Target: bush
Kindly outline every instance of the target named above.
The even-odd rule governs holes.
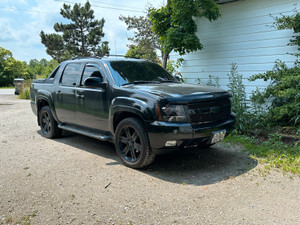
[[[267,119],[271,124],[288,126],[286,125],[295,126],[300,126],[300,66],[296,64],[293,68],[288,68],[285,63],[280,61],[276,61],[275,65],[272,71],[267,71],[266,73],[258,74],[253,76],[248,80],[253,81],[258,79],[262,79],[265,81],[270,80],[270,83],[264,91],[257,91],[253,94],[252,99],[254,101],[259,101],[268,105],[267,109],[268,109]]]
[[[246,94],[245,87],[243,83],[243,76],[237,72],[237,65],[234,63],[232,63],[230,73],[227,75],[229,80],[228,88],[232,95],[231,101],[232,103],[232,110],[236,115],[236,120],[235,127],[236,131],[240,134],[257,135],[261,134],[261,129],[265,130],[269,127],[265,120],[266,112],[263,106],[260,102],[254,101],[251,102],[247,99]]]
[[[240,75],[237,71],[238,66],[234,63],[232,63],[231,67],[230,74],[227,74],[229,81],[228,88],[232,95],[231,102],[232,100],[232,109],[236,114],[236,118],[237,124],[241,123],[244,115],[248,109],[246,101],[246,96],[245,87],[243,84],[243,75]]]
[[[30,90],[26,88],[23,92],[19,94],[19,99],[30,99]]]

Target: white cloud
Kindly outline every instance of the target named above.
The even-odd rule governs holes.
[[[0,6],[4,6],[8,7],[9,6],[21,5],[25,5],[29,4],[25,1],[27,0],[1,0],[0,5]]]
[[[41,43],[39,34],[42,29],[45,33],[50,33],[54,32],[53,27],[54,23],[64,21],[59,12],[62,7],[63,3],[53,0],[34,1],[32,0],[1,0],[0,3],[1,8],[0,11],[1,16],[0,21],[0,46],[8,49],[12,51],[16,59],[29,61],[30,59],[35,58],[39,59],[44,58],[51,59],[45,52],[45,48]],[[134,0],[121,1],[119,0],[110,1],[104,0],[91,0],[92,8],[94,10],[96,19],[100,19],[104,17],[105,21],[104,30],[105,36],[103,40],[108,41],[111,49],[111,54],[124,54],[127,50],[127,44],[129,44],[127,37],[132,36],[132,32],[127,30],[126,24],[118,19],[121,14],[125,16],[129,15],[132,16],[134,15],[139,16],[144,14],[138,11],[145,8],[147,1],[143,0],[138,1]],[[122,11],[98,7],[94,6],[101,6],[117,8],[123,8],[117,5],[125,5],[129,7],[124,9],[132,9],[136,10],[135,12],[123,10]],[[150,1],[155,7],[159,7],[163,4],[161,0]],[[116,5],[105,5],[99,3],[105,1],[110,4],[118,4]],[[70,0],[79,3],[84,4],[86,0],[75,1],[77,0]]]

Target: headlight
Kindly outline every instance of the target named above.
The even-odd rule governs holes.
[[[161,108],[161,113],[160,120],[162,120],[168,122],[187,122],[187,120],[188,122],[186,110],[187,112],[186,106],[182,105],[166,105]]]

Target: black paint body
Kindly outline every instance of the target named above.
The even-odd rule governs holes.
[[[196,146],[201,144],[205,144],[209,141],[212,132],[226,129],[227,134],[232,130],[234,122],[234,116],[230,110],[230,96],[228,92],[217,88],[176,82],[135,83],[124,85],[119,84],[113,68],[111,66],[111,62],[126,61],[140,63],[142,60],[124,59],[115,59],[105,58],[101,59],[95,58],[86,58],[70,60],[62,63],[45,80],[36,80],[32,83],[31,90],[31,106],[34,113],[38,116],[41,108],[45,105],[49,105],[54,118],[60,124],[66,124],[80,129],[98,132],[112,137],[112,141],[117,126],[120,121],[128,117],[136,117],[142,120],[148,133],[149,140],[151,148],[156,154],[168,152],[175,149],[180,149],[187,146]],[[161,120],[160,111],[163,107],[170,104],[186,106],[188,117],[188,122],[169,122]],[[102,73],[102,81],[101,86],[97,88],[93,88],[82,86],[82,75],[87,65],[96,65]],[[61,77],[67,65],[72,63],[80,64],[80,72],[76,80],[72,86],[66,86],[62,85]],[[177,140],[177,145],[173,147],[164,147],[167,140]],[[210,122],[196,122],[202,118],[209,118]],[[192,123],[192,113],[197,121]],[[205,114],[206,117],[201,116]]]

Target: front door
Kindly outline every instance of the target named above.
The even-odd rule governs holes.
[[[76,113],[77,123],[78,125],[86,127],[103,131],[109,131],[108,115],[108,111],[107,98],[108,96],[105,84],[107,83],[107,79],[105,77],[102,67],[96,64],[86,64],[84,70],[83,74],[81,78],[80,84],[75,93],[77,105]],[[84,80],[90,77],[100,77],[103,81],[103,88],[89,88],[84,86]]]

